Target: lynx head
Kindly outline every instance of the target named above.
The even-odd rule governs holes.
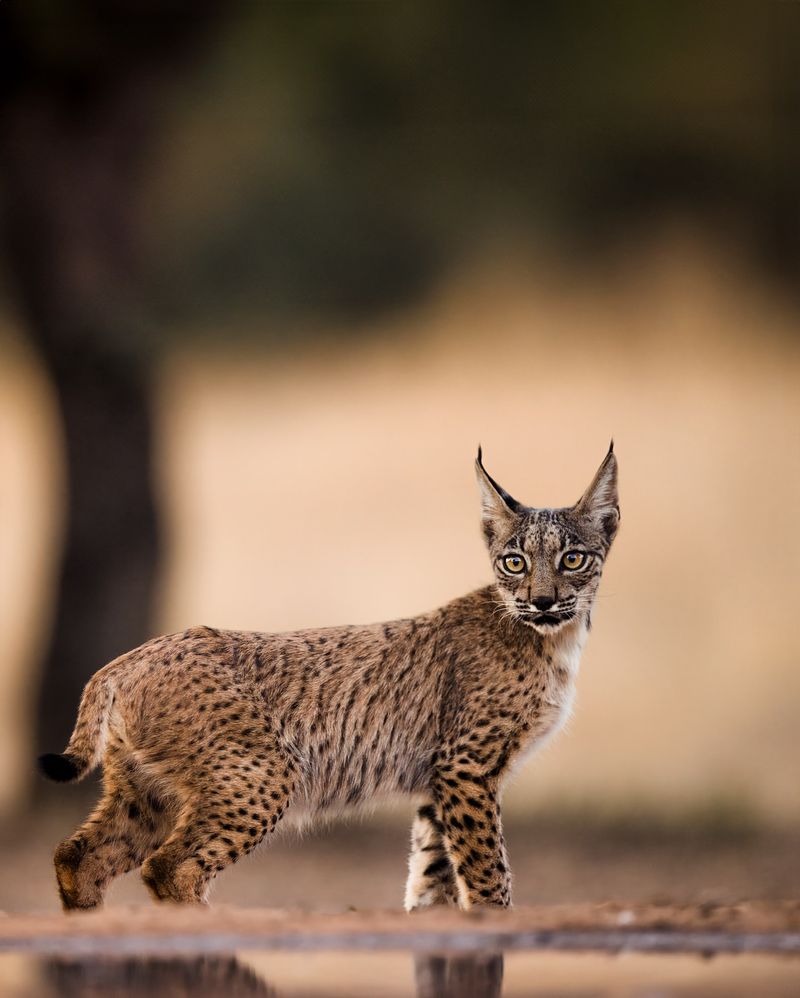
[[[541,633],[554,633],[575,619],[589,623],[590,612],[602,572],[604,561],[616,533],[620,517],[617,488],[617,464],[612,443],[588,490],[573,507],[558,509],[538,509],[525,506],[510,496],[485,470],[479,447],[476,469],[482,496],[482,526],[495,573],[499,595],[509,615]]]

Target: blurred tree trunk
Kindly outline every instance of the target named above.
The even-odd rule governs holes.
[[[5,232],[12,283],[27,328],[52,379],[62,418],[66,454],[68,511],[52,638],[45,662],[37,722],[39,747],[60,747],[69,735],[82,685],[94,670],[146,636],[158,554],[158,527],[152,491],[150,461],[152,437],[146,352],[135,342],[136,288],[140,269],[135,230],[138,185],[137,155],[148,138],[135,120],[136,107],[124,108],[118,95],[88,120],[85,104],[76,115],[36,94],[4,115]]]
[[[121,0],[79,0],[67,5],[4,5],[0,15],[0,164],[4,210],[3,233],[10,283],[24,322],[54,383],[63,423],[67,471],[67,520],[51,643],[44,663],[37,721],[37,746],[60,749],[71,731],[82,686],[98,667],[147,638],[159,551],[159,528],[152,484],[153,427],[149,395],[151,339],[143,305],[144,252],[138,231],[145,166],[153,154],[165,88],[182,64],[180,56],[195,55],[220,5],[214,0],[167,3],[163,13],[155,2],[130,5]]]

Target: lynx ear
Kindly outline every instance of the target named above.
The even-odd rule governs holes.
[[[612,439],[608,452],[589,487],[573,509],[576,515],[593,521],[603,533],[609,545],[616,534],[620,518],[617,484],[617,461],[614,453]]]
[[[509,527],[523,508],[517,501],[489,476],[482,464],[482,450],[479,445],[475,467],[479,485],[481,490],[482,510],[482,524],[487,541],[491,542],[494,536],[504,527]]]

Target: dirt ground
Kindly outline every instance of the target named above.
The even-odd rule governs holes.
[[[466,913],[451,908],[422,911],[410,916],[401,911],[320,913],[266,909],[244,909],[221,905],[211,908],[160,906],[108,909],[70,915],[16,915],[0,919],[0,948],[38,952],[81,953],[90,945],[99,953],[113,951],[149,953],[178,952],[223,952],[235,949],[341,950],[345,949],[445,951],[554,948],[616,950],[626,948],[667,951],[740,950],[800,952],[800,901],[746,902],[732,905],[619,904],[570,904],[518,907],[508,911],[476,908]],[[699,945],[692,944],[692,936],[700,936]]]
[[[515,878],[514,912],[431,912],[408,917],[400,911],[408,831],[395,817],[379,816],[301,837],[288,835],[220,876],[209,911],[158,909],[149,902],[135,874],[117,882],[103,911],[67,918],[58,911],[50,862],[52,847],[79,821],[80,811],[43,809],[36,818],[5,829],[0,845],[6,856],[0,888],[0,990],[11,998],[150,998],[154,995],[190,998],[244,995],[296,998],[568,998],[752,998],[794,998],[800,978],[800,903],[779,900],[800,897],[800,851],[796,835],[752,828],[662,827],[631,822],[606,823],[541,816],[537,822],[508,822],[507,831]]]
[[[744,900],[775,900],[800,897],[800,834],[746,827],[736,828],[663,827],[620,821],[614,823],[543,816],[538,819],[506,823],[516,905],[618,901],[629,903],[669,902],[679,904],[735,903]],[[323,911],[399,908],[402,902],[409,834],[402,815],[379,815],[301,835],[290,832],[222,874],[217,880],[212,899],[215,904]],[[0,843],[5,858],[0,886],[0,912],[58,912],[51,861],[52,851],[59,840],[69,835],[85,813],[74,800],[75,810],[40,809],[39,815],[3,829]],[[135,872],[116,881],[109,894],[109,905],[148,903],[148,897]]]
[[[800,972],[800,901],[689,905],[568,904],[517,908],[511,911],[438,909],[409,916],[400,911],[319,913],[239,908],[120,907],[74,915],[17,915],[0,918],[0,990],[15,998],[149,998],[154,994],[179,998],[214,998],[233,995],[397,998],[515,998],[562,995],[682,998],[717,995],[729,998],[794,996]]]

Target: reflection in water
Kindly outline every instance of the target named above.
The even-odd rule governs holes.
[[[47,961],[45,977],[51,986],[53,995],[65,998],[178,998],[240,998],[247,995],[256,998],[277,998],[277,992],[264,983],[253,971],[232,957],[177,958],[120,958],[72,960],[56,959]]]
[[[604,953],[523,951],[500,954],[471,953],[444,955],[416,955],[407,951],[335,951],[321,952],[244,950],[234,956],[97,957],[42,959],[19,953],[0,953],[0,997],[7,998],[215,998],[414,998],[501,998],[529,998],[558,995],[591,995],[595,998],[635,998],[658,994],[660,998],[694,998],[702,994],[731,998],[797,998],[800,969],[797,956],[741,954],[702,959],[696,954],[626,954],[624,960]]]
[[[203,957],[50,959],[43,964],[48,997],[63,998],[190,998],[241,998],[248,995],[257,998],[279,998],[280,993],[268,985],[251,969],[233,957]],[[501,954],[421,955],[415,957],[415,978],[417,998],[500,998],[503,974],[503,958]],[[313,988],[313,994],[322,998],[327,994],[342,995],[340,986],[329,992],[323,984]]]
[[[497,998],[501,995],[503,974],[503,954],[460,954],[450,956],[422,955],[415,957],[415,979],[418,998]]]

